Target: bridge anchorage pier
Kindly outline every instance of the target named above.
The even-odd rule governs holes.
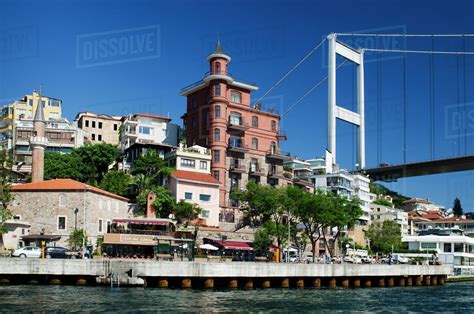
[[[169,286],[169,284],[168,279],[164,278],[160,278],[158,282],[158,287],[161,288],[168,288]]]
[[[183,278],[181,281],[181,288],[184,289],[190,289],[192,286],[192,280],[189,278]]]
[[[366,278],[365,280],[364,278],[364,287],[368,288],[372,287],[372,282],[370,278]]]
[[[312,280],[312,286],[315,288],[321,288],[321,279],[317,278],[316,278]]]
[[[431,277],[429,276],[424,276],[423,281],[424,279],[424,285],[426,286],[430,286],[431,284]]]
[[[228,287],[230,289],[237,289],[238,287],[238,281],[235,279],[230,279],[228,282],[227,288]]]
[[[361,287],[361,282],[359,278],[355,278],[354,280],[353,278],[353,282],[352,286],[355,288],[357,288]]]
[[[288,288],[290,287],[289,280],[288,278],[283,278],[281,281],[281,288]]]

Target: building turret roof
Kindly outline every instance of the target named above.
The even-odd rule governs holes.
[[[34,117],[34,121],[45,121],[44,117],[44,113],[42,104],[41,100],[42,96],[42,88],[40,88],[40,90],[38,98],[38,102]]]

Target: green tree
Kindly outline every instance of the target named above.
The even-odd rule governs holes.
[[[139,213],[143,215],[146,211],[146,208],[148,195],[151,191],[156,194],[156,198],[153,203],[154,209],[155,207],[157,217],[162,218],[168,218],[171,213],[172,215],[174,208],[175,204],[175,200],[171,193],[169,189],[164,186],[156,186],[149,189],[141,191],[137,198],[137,199],[140,210]]]
[[[366,237],[370,240],[370,247],[373,252],[387,253],[391,252],[392,248],[395,250],[402,248],[401,236],[401,232],[400,225],[391,220],[387,220],[382,223],[375,223],[370,226],[366,233]]]
[[[49,153],[45,153],[45,179],[66,178],[70,178],[82,182],[96,185],[101,183],[102,179],[108,171],[111,164],[118,159],[120,152],[119,147],[105,143],[100,143],[98,144],[90,144],[73,149],[71,154]]]
[[[114,145],[106,143],[100,143],[98,144],[89,144],[73,149],[71,154],[74,156],[78,156],[82,162],[81,175],[81,182],[87,182],[91,183],[96,182],[99,184],[104,176],[108,171],[111,164],[119,159],[120,153],[120,149]]]
[[[295,214],[299,221],[304,227],[304,233],[309,241],[310,241],[313,255],[313,261],[315,260],[316,252],[316,245],[322,235],[323,226],[329,226],[329,217],[331,209],[330,197],[325,192],[318,190],[313,194],[305,192],[298,200],[298,205],[296,209]]]
[[[153,150],[147,150],[145,154],[141,155],[139,158],[135,160],[131,169],[132,175],[136,175],[141,174],[150,179],[150,184],[157,185],[162,185],[162,179],[170,175],[173,169],[169,167],[167,167],[163,159]]]
[[[198,218],[199,214],[202,212],[202,208],[197,205],[198,204],[194,204],[184,201],[186,200],[181,200],[173,206],[173,213],[175,218],[178,223],[183,225],[187,227],[194,219]]]
[[[378,199],[373,202],[373,204],[375,204],[380,205],[388,207],[393,207],[393,205],[389,200],[385,199]]]
[[[253,246],[254,250],[255,250],[257,255],[265,255],[267,252],[269,247],[272,242],[269,232],[265,227],[261,226],[256,232],[254,237]]]
[[[88,243],[88,238],[84,229],[76,229],[71,232],[69,236],[68,243],[70,244],[71,250],[76,251],[80,250],[83,246],[83,245]]]
[[[360,201],[357,199],[348,200],[347,198],[334,193],[327,193],[326,195],[328,203],[328,209],[322,213],[321,219],[322,225],[321,224],[322,233],[327,249],[331,255],[333,253],[329,246],[329,242],[326,236],[326,230],[335,228],[336,232],[333,236],[334,243],[336,243],[342,231],[353,227],[357,220],[363,213],[360,205]]]
[[[10,190],[10,183],[12,179],[13,174],[11,170],[11,156],[9,151],[5,150],[1,150],[0,153],[0,235],[6,232],[4,225],[5,221],[11,217],[11,213],[8,206],[13,200],[13,195]]]
[[[76,180],[81,180],[82,178],[81,170],[83,165],[81,160],[78,155],[69,154],[65,154],[54,152],[46,152],[44,162],[44,179],[47,180],[59,178],[68,178]]]
[[[126,197],[130,196],[130,192],[131,185],[133,181],[131,176],[125,172],[121,171],[112,170],[105,174],[100,185],[100,189],[101,188],[112,193]]]
[[[456,197],[454,201],[453,208],[453,214],[458,217],[462,216],[463,214],[463,209],[461,205],[461,201]]]

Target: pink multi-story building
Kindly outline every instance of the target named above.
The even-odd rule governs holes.
[[[220,188],[220,221],[234,223],[239,217],[237,209],[239,204],[230,198],[230,190],[244,188],[250,179],[263,184],[280,185],[290,182],[284,175],[283,168],[283,162],[289,159],[288,155],[281,152],[279,141],[286,140],[286,136],[280,132],[279,125],[280,116],[272,109],[265,110],[260,104],[251,105],[251,93],[259,89],[256,85],[236,79],[229,73],[228,68],[231,58],[222,51],[218,41],[216,49],[208,58],[210,69],[201,80],[182,89],[181,95],[187,97],[187,109],[182,118],[185,129],[184,135],[189,145],[198,145],[210,148],[212,152],[211,173],[222,184]]]

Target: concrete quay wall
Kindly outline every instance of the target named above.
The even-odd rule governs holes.
[[[117,260],[77,260],[55,259],[34,259],[0,258],[0,275],[29,275],[100,276],[108,276],[111,272],[122,273],[132,270],[132,277],[158,277],[213,278],[280,278],[313,277],[327,278],[338,277],[384,277],[445,275],[451,275],[452,269],[446,266],[420,265],[364,265],[342,264],[295,264],[273,263],[229,262],[198,262]]]

